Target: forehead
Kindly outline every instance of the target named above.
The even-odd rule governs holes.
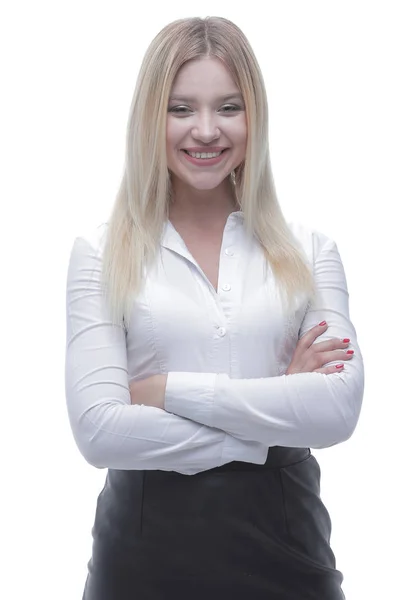
[[[172,85],[171,94],[175,99],[187,98],[195,99],[197,96],[211,93],[214,98],[217,94],[221,99],[231,97],[236,94],[240,95],[240,91],[235,84],[229,71],[221,61],[215,58],[202,58],[189,61],[181,67]]]

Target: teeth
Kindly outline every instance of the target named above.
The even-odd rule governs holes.
[[[219,152],[210,153],[206,153],[192,152],[186,151],[188,154],[194,158],[202,158],[204,159],[209,158],[213,158],[221,155],[223,151],[223,150]]]

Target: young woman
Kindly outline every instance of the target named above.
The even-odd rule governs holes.
[[[331,523],[319,494],[320,472],[309,448],[324,448],[348,440],[357,425],[363,394],[363,362],[349,314],[345,274],[335,242],[320,232],[285,222],[275,194],[268,147],[268,110],[264,83],[255,56],[244,34],[229,20],[214,17],[185,19],[168,24],[152,41],[141,66],[128,123],[125,172],[109,223],[75,239],[68,269],[67,310],[66,393],[72,432],[81,453],[92,466],[108,469],[106,481],[98,499],[84,600],[242,599],[265,600],[342,600],[342,574],[337,570],[330,544]]]

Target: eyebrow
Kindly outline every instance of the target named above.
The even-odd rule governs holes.
[[[174,94],[170,96],[170,101],[176,100],[174,101],[195,102],[196,98],[188,96],[178,95]],[[244,99],[240,93],[231,93],[233,94],[226,95],[218,98],[219,101],[227,101],[232,99],[236,99],[240,100]]]

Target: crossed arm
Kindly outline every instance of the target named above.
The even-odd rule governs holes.
[[[328,375],[316,372],[306,372],[259,379],[230,379],[228,374],[180,372],[172,372],[132,383],[131,390],[132,402],[142,401],[198,423],[222,430],[241,440],[263,443],[268,446],[286,446],[319,448],[326,447],[345,441],[352,435],[358,420],[362,403],[364,382],[363,363],[354,328],[349,319],[348,295],[343,267],[335,244],[329,240],[317,258],[315,272],[318,290],[317,303],[307,313],[301,326],[300,337],[323,319],[327,320],[329,327],[319,339],[341,338],[350,337],[354,354],[350,362],[346,362],[344,370]]]
[[[73,248],[68,272],[67,303],[66,396],[69,415],[74,437],[81,452],[90,463],[101,468],[173,470],[184,473],[194,473],[236,460],[262,464],[266,459],[268,447],[273,445],[320,448],[330,446],[348,439],[356,426],[360,411],[363,393],[363,364],[354,329],[349,319],[348,296],[343,268],[335,244],[328,241],[317,257],[315,273],[319,294],[317,304],[307,312],[300,330],[300,336],[324,319],[330,324],[324,339],[350,337],[355,354],[343,372],[326,375],[319,373],[303,373],[256,379],[231,379],[224,373],[205,373],[171,372],[129,384],[124,330],[112,326],[104,314],[101,303],[99,283],[100,261],[94,249],[83,238],[78,238]],[[139,401],[131,405],[133,385],[140,386]]]
[[[203,425],[145,404],[147,397],[140,406],[131,405],[125,333],[124,328],[113,325],[103,307],[103,297],[100,280],[101,272],[101,259],[94,245],[84,238],[76,238],[70,256],[67,279],[66,306],[67,335],[65,365],[65,385],[67,410],[74,439],[80,452],[89,463],[97,468],[108,468],[128,470],[156,470],[175,471],[185,474],[193,474],[219,466],[235,460],[259,464],[263,464],[267,457],[268,447],[263,443],[243,441],[221,430]]]

